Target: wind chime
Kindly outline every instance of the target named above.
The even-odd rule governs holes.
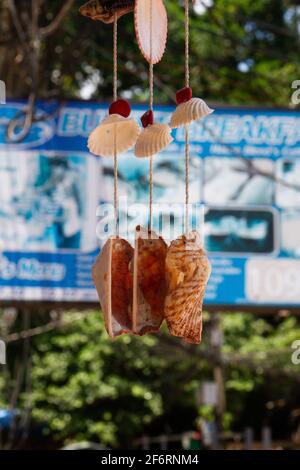
[[[189,124],[208,115],[213,111],[199,98],[193,98],[189,82],[189,1],[185,0],[185,87],[177,92],[176,97],[177,107],[171,118],[170,125],[156,122],[153,109],[154,87],[153,66],[162,59],[166,45],[168,24],[167,15],[163,0],[91,0],[79,10],[83,15],[113,25],[114,62],[114,100],[109,109],[109,114],[89,137],[88,146],[92,153],[101,157],[114,157],[114,219],[115,233],[105,244],[93,268],[93,278],[98,293],[108,335],[114,337],[127,333],[142,335],[159,331],[162,322],[166,320],[170,333],[192,343],[201,342],[202,322],[202,307],[205,290],[211,271],[210,264],[203,248],[200,235],[197,231],[190,231],[189,212]],[[153,157],[172,143],[171,128],[185,127],[186,188],[185,207],[185,233],[169,246],[152,230],[153,212]],[[118,66],[118,18],[134,10],[134,21],[137,40],[140,49],[149,66],[149,110],[141,116],[142,132],[136,121],[130,117],[130,104],[125,100],[118,99],[117,94]],[[134,248],[125,240],[119,237],[118,216],[118,155],[134,147],[136,158],[149,158],[149,222],[147,228],[137,226],[136,231]]]

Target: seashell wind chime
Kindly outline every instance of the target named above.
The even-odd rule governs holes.
[[[88,141],[89,150],[95,155],[102,157],[112,157],[114,161],[114,217],[115,233],[105,244],[93,268],[93,279],[98,293],[107,332],[113,338],[126,333],[141,335],[158,332],[165,319],[171,334],[191,343],[201,342],[202,324],[202,308],[205,291],[211,270],[210,264],[202,245],[200,233],[189,230],[189,124],[206,116],[213,112],[201,98],[193,98],[189,82],[189,0],[185,0],[185,87],[176,93],[177,106],[171,118],[170,125],[156,122],[153,109],[154,87],[154,77],[153,66],[161,60],[165,51],[168,26],[167,12],[163,0],[91,0],[80,8],[81,15],[113,25],[113,36],[114,52],[113,57],[114,69],[113,102],[109,109],[109,114],[91,134]],[[172,142],[171,129],[185,126],[186,142],[185,154],[186,165],[185,233],[168,247],[164,240],[155,233],[152,228],[153,180],[153,157]],[[134,147],[136,158],[149,158],[149,224],[147,228],[137,226],[136,231],[134,248],[125,240],[119,237],[118,216],[118,155]],[[141,116],[142,130],[134,119],[130,118],[130,103],[117,97],[118,63],[118,18],[134,10],[134,20],[137,42],[144,58],[149,63],[149,109]]]

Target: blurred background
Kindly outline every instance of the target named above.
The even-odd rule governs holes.
[[[300,449],[300,235],[300,131],[300,60],[300,6],[294,0],[197,0],[191,8],[191,84],[194,95],[204,98],[215,111],[207,120],[191,125],[191,203],[200,208],[205,221],[191,220],[201,230],[213,269],[205,301],[203,343],[196,347],[169,336],[164,326],[159,335],[140,338],[125,336],[111,342],[106,333],[89,271],[100,248],[96,236],[96,210],[99,203],[112,200],[113,170],[111,162],[98,160],[86,152],[88,132],[104,117],[112,97],[112,27],[81,17],[78,12],[80,0],[0,0],[0,79],[6,88],[6,101],[1,95],[0,116],[0,449],[118,448],[167,449]],[[168,122],[176,91],[184,86],[184,7],[180,0],[165,0],[170,25],[166,55],[155,68],[155,103],[157,120]],[[136,119],[148,108],[148,69],[135,41],[132,13],[119,20],[119,95],[131,101]],[[184,136],[180,130],[173,132],[174,144],[154,161],[154,194],[156,203],[181,202],[184,195]],[[149,167],[129,153],[120,158],[120,193],[131,203],[148,201]],[[139,223],[147,223],[147,214],[140,213]]]

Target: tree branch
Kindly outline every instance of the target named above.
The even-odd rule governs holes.
[[[7,344],[10,343],[20,341],[47,333],[57,328],[66,326],[82,319],[90,312],[85,312],[83,313],[78,313],[73,315],[69,318],[65,320],[60,318],[51,321],[45,325],[30,329],[15,333],[14,333],[3,338],[3,339]]]
[[[66,0],[64,4],[59,12],[52,22],[50,23],[46,26],[42,28],[40,28],[40,36],[44,38],[49,36],[53,34],[58,28],[69,12],[74,3],[74,0]]]
[[[31,51],[27,41],[26,35],[21,23],[14,0],[9,0],[8,3],[9,10],[11,14],[12,20],[18,35],[19,41],[25,53],[25,55],[28,55],[31,59]]]

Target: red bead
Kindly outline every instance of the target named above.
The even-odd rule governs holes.
[[[131,111],[131,109],[130,105],[128,101],[123,99],[119,99],[119,100],[113,102],[110,107],[109,110],[109,114],[118,114],[126,118],[130,115]]]
[[[141,118],[141,121],[144,129],[145,128],[149,126],[149,125],[153,125],[154,121],[154,114],[152,110],[147,110],[149,111],[145,112]]]
[[[189,101],[192,97],[192,90],[190,87],[186,87],[184,88],[183,88],[176,93],[176,99],[177,105]]]

